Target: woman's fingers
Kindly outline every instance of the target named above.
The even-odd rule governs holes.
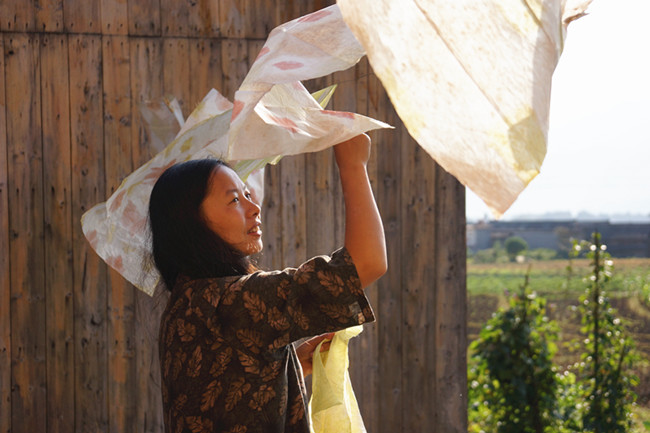
[[[311,374],[313,367],[312,361],[314,352],[317,347],[322,341],[326,340],[321,347],[321,352],[329,349],[334,333],[327,333],[309,339],[305,341],[296,348],[297,355],[305,376]]]

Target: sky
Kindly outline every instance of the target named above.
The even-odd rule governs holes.
[[[508,220],[551,212],[561,212],[574,217],[586,213],[594,215],[642,215],[650,219],[650,24],[650,0],[594,0],[588,10],[589,14],[569,24],[563,52],[553,77],[547,154],[539,175],[532,181],[501,219]],[[468,220],[492,219],[491,213],[481,200],[468,189],[466,206]]]

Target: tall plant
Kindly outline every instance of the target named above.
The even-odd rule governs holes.
[[[633,340],[626,334],[622,324],[605,293],[605,289],[611,277],[612,260],[610,254],[606,252],[606,246],[602,244],[600,233],[593,233],[592,241],[575,245],[574,256],[582,250],[587,250],[587,256],[591,261],[591,273],[585,293],[580,299],[579,311],[581,316],[582,325],[581,332],[584,336],[584,345],[580,367],[581,379],[585,408],[583,415],[583,431],[598,433],[612,433],[628,431],[632,424],[631,407],[637,397],[631,389],[639,381],[630,370],[636,359]]]

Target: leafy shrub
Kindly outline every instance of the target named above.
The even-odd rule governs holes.
[[[557,337],[557,326],[545,316],[545,300],[527,291],[527,281],[521,288],[521,293],[509,299],[509,308],[496,312],[481,331],[479,338],[470,345],[472,365],[469,372],[470,432],[486,431],[502,433],[539,433],[555,431],[557,422],[558,379],[551,360],[556,349],[554,342]]]
[[[510,261],[514,261],[516,257],[526,250],[528,249],[528,243],[522,238],[517,236],[513,236],[506,239],[504,243],[504,246]]]
[[[479,338],[470,345],[469,382],[469,431],[475,433],[484,432],[507,433],[568,433],[572,432],[607,433],[628,432],[633,425],[632,410],[636,397],[632,389],[639,381],[631,372],[634,363],[638,361],[633,340],[629,337],[606,296],[604,289],[610,279],[613,262],[601,243],[599,234],[594,234],[592,242],[575,243],[571,258],[575,258],[586,251],[586,256],[591,259],[591,274],[586,280],[587,288],[576,310],[581,317],[583,340],[575,346],[581,351],[581,360],[571,369],[560,373],[552,361],[556,348],[558,326],[545,315],[545,300],[529,291],[529,270],[519,294],[510,298],[508,308],[497,311],[481,330]],[[571,279],[572,267],[571,260],[567,270]]]

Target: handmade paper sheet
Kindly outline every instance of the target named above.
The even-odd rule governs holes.
[[[534,0],[453,0],[337,0],[346,22],[366,50],[371,65],[384,86],[397,112],[414,139],[446,170],[481,197],[497,217],[506,211],[520,193],[539,172],[546,150],[552,74],[562,51],[567,24],[584,13],[590,1]]]
[[[299,81],[318,77],[353,66],[365,53],[343,21],[339,9],[333,6],[287,23],[273,30],[235,97],[233,104],[213,89],[183,124],[174,140],[151,160],[127,177],[107,202],[96,205],[82,217],[82,228],[89,242],[101,258],[134,285],[151,295],[159,281],[159,274],[149,261],[150,252],[148,220],[149,195],[156,181],[165,169],[178,162],[208,157],[218,157],[230,162],[240,176],[251,184],[261,185],[260,170],[266,163],[275,163],[281,156],[321,150],[373,129],[390,127],[384,123],[355,113],[331,111],[322,109],[331,94],[331,88],[312,96]],[[149,110],[148,116],[153,135],[161,142],[170,132],[155,118],[183,120],[177,109],[172,108],[172,115],[164,110]]]

